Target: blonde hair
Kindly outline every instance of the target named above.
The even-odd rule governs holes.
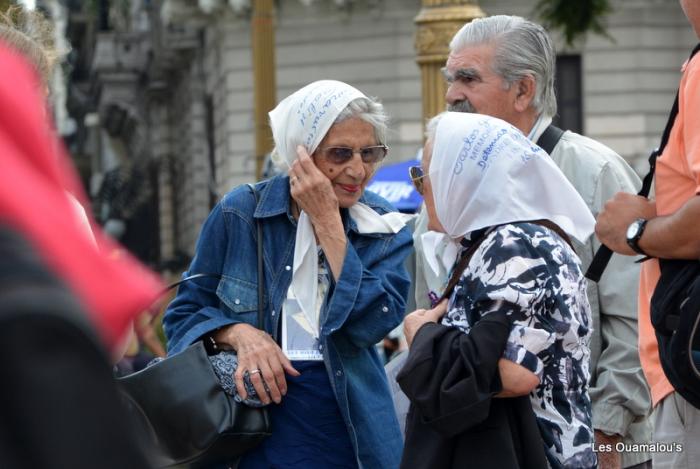
[[[28,10],[20,6],[12,6],[4,12],[0,12],[0,40],[29,60],[36,70],[44,84],[48,86],[53,71],[56,64],[65,53],[57,48],[55,40],[53,23],[43,14],[36,10]]]

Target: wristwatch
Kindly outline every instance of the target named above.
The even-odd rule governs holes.
[[[638,218],[631,223],[628,228],[626,234],[626,240],[628,245],[637,253],[646,256],[647,254],[640,248],[638,243],[642,236],[644,232],[648,220],[642,218]]]

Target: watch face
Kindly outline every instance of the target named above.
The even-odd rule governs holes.
[[[626,238],[630,240],[635,238],[639,230],[639,226],[640,224],[638,220],[630,224],[627,230],[626,237]]]

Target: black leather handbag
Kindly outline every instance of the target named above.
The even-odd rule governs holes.
[[[266,408],[254,408],[238,402],[223,390],[213,369],[202,341],[198,341],[183,351],[165,359],[139,372],[118,379],[126,409],[132,419],[137,438],[144,444],[145,450],[155,467],[167,467],[189,463],[193,467],[205,467],[214,463],[233,462],[260,443],[271,434],[271,426]],[[258,328],[263,328],[264,285],[262,247],[262,230],[259,220],[257,226],[258,274]],[[205,276],[213,274],[197,274],[184,280]]]

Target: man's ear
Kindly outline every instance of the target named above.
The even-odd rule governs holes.
[[[514,105],[516,111],[523,112],[529,109],[535,97],[536,86],[534,78],[529,75],[515,82],[516,89],[516,93]]]

